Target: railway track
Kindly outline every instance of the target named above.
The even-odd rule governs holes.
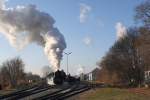
[[[41,92],[51,88],[50,86],[42,87],[44,86],[33,86],[33,87],[26,89],[21,90],[11,93],[10,93],[6,95],[0,96],[0,100],[17,100],[25,97],[28,96]]]
[[[64,89],[59,90],[52,93],[50,93],[46,95],[44,95],[40,97],[33,99],[34,100],[62,100],[68,98],[72,96],[80,93],[90,89],[91,88],[86,85],[74,85],[69,87],[68,87]]]
[[[31,91],[35,90],[39,88],[38,86],[32,86],[32,87],[20,90],[4,95],[1,95],[0,98],[0,100],[4,99],[7,100],[7,98],[13,97],[13,96],[24,93],[26,91]]]
[[[62,88],[63,87],[59,87],[53,86],[55,87],[49,86],[44,86],[46,87],[38,86],[34,86],[30,88],[22,90],[17,91],[6,95],[0,96],[0,100],[62,100],[68,98],[72,96],[88,90],[91,88],[89,85],[85,84],[76,84],[74,85],[69,85]]]
[[[85,87],[81,87],[73,90],[67,93],[63,93],[59,95],[52,99],[53,100],[63,100],[75,95],[81,93],[90,89],[90,87],[84,86]],[[50,98],[50,100],[51,100],[51,99]]]

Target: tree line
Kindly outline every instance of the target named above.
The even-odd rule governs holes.
[[[139,5],[135,8],[135,20],[141,25],[134,27],[129,27],[125,36],[122,38],[116,41],[106,54],[98,64],[98,65],[101,69],[97,77],[98,77],[98,81],[99,81],[114,85],[129,86],[138,86],[144,83],[144,71],[149,70],[150,70],[150,25],[150,1],[146,0],[148,1],[146,1]]]
[[[27,73],[26,73],[24,69],[25,67],[25,65],[21,58],[17,57],[14,58],[3,62],[1,66],[0,64],[0,88],[2,89],[17,88],[21,88],[26,87],[33,84],[33,83],[40,82],[42,80],[40,76],[38,75],[32,74],[31,72]]]

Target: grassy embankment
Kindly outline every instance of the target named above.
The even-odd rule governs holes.
[[[103,88],[101,89],[91,90],[87,92],[86,92],[79,96],[80,99],[78,100],[150,100],[150,95],[138,94],[134,92],[132,92],[126,89],[110,88]]]

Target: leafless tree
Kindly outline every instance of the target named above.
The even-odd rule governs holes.
[[[117,83],[115,82],[126,84],[126,85],[129,84],[137,85],[142,83],[144,76],[144,70],[143,61],[140,55],[139,56],[139,51],[137,47],[136,48],[136,44],[137,38],[139,33],[137,29],[129,29],[126,36],[120,40],[119,40],[111,47],[109,51],[106,55],[102,60],[99,65],[108,75],[105,74],[105,76],[107,76],[111,82],[112,83]]]
[[[24,64],[22,60],[18,57],[14,58],[10,60],[5,61],[2,65],[1,69],[1,73],[3,82],[5,82],[5,84],[9,84],[11,87],[15,87],[22,79],[23,81],[25,77],[23,76],[25,76],[24,69]]]
[[[144,2],[138,6],[136,8],[136,13],[135,18],[145,24],[145,26],[146,26],[150,28],[150,1],[148,0],[145,2]]]

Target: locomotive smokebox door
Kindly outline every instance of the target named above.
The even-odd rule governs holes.
[[[65,80],[66,76],[65,72],[63,70],[59,71],[61,70],[57,70],[54,74],[54,79],[53,77],[54,84],[58,85],[62,85]]]

